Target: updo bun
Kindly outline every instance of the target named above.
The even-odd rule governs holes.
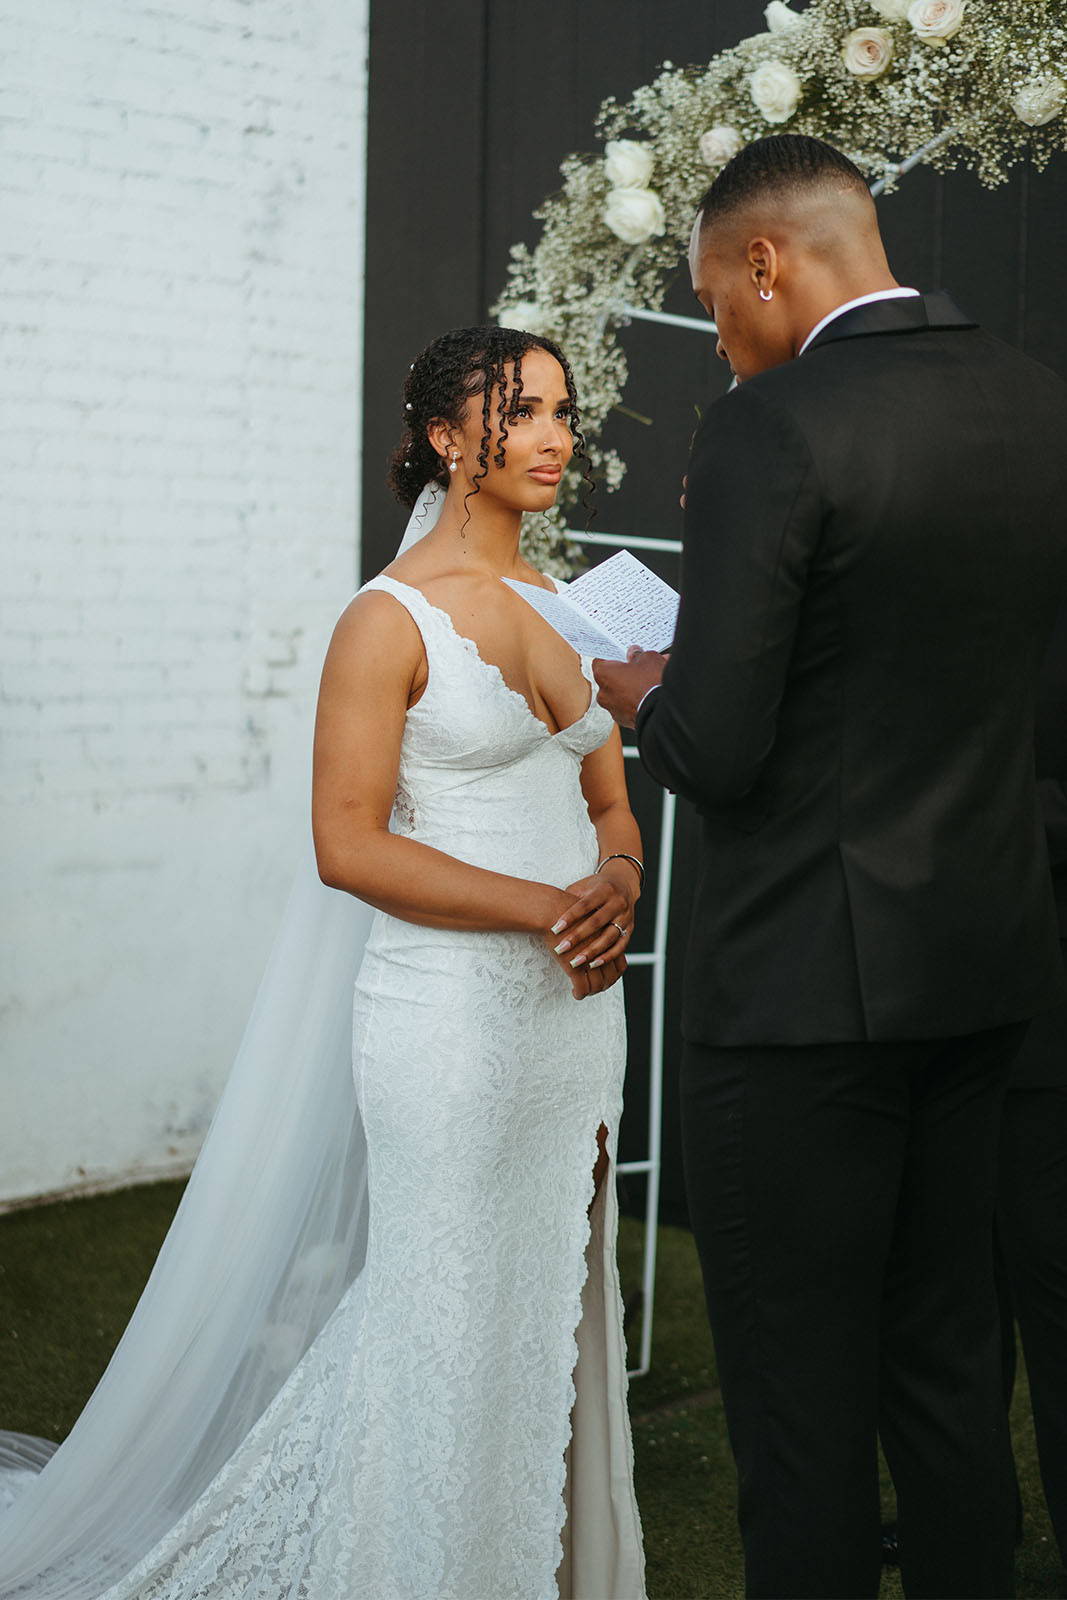
[[[568,362],[557,345],[549,339],[523,331],[492,325],[450,330],[430,343],[413,362],[404,385],[403,435],[391,458],[386,482],[398,500],[406,507],[413,507],[424,485],[433,480],[447,487],[450,475],[428,440],[427,429],[435,419],[462,425],[469,402],[481,395],[483,433],[473,491],[488,471],[495,410],[498,433],[493,460],[503,466],[507,433],[507,416],[513,398],[521,388],[521,357],[531,349],[543,349],[558,361],[564,374],[571,411],[570,423],[577,454],[586,461],[573,377]],[[513,396],[509,398],[507,366],[514,363]]]

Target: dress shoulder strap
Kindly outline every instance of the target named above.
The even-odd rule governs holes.
[[[457,635],[449,615],[432,604],[418,588],[384,574],[379,574],[361,587],[359,594],[371,589],[388,593],[407,610],[420,634],[427,662],[430,666],[430,680],[435,686],[442,672],[447,673],[456,654]],[[423,704],[426,699],[425,695],[418,703]]]
[[[405,607],[425,636],[425,624],[434,625],[439,632],[442,621],[442,614],[419,589],[382,573],[364,583],[358,593],[370,590],[379,590],[389,594]]]

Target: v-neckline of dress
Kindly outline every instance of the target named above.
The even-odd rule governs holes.
[[[531,707],[525,695],[508,683],[498,665],[485,659],[474,640],[459,631],[448,611],[430,601],[418,586],[406,583],[383,573],[381,577],[392,583],[416,593],[427,607],[442,618],[457,641],[464,645],[479,665],[493,676],[505,693],[519,702],[529,717],[544,733],[546,737],[554,740],[577,729],[597,706],[595,683],[590,682],[590,696],[586,709],[575,721],[553,732]]]

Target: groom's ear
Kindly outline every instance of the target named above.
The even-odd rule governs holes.
[[[780,263],[778,253],[772,241],[761,235],[750,239],[747,249],[747,260],[750,279],[757,291],[763,291],[766,298],[773,291],[778,278]]]

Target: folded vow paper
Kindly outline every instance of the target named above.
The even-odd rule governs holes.
[[[621,551],[555,593],[517,580],[502,580],[531,605],[580,655],[625,661],[629,645],[659,651],[668,649],[674,636],[679,599],[675,591],[628,551]]]

